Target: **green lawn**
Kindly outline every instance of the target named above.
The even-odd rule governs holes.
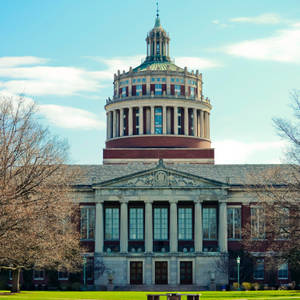
[[[35,292],[28,291],[24,291],[19,294],[11,294],[8,292],[1,291],[0,294],[0,300],[8,299],[29,300],[33,299],[52,300],[57,300],[61,299],[68,300],[75,299],[90,300],[94,299],[103,300],[146,300],[146,295],[151,292],[56,292],[34,291]],[[226,300],[235,299],[243,300],[252,299],[300,299],[300,291],[251,291],[249,292],[192,292],[194,293],[198,293],[202,294],[201,299],[228,299]],[[161,297],[162,300],[166,299],[165,297]],[[187,300],[184,296],[182,300]]]

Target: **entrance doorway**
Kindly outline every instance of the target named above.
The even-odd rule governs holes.
[[[130,262],[130,284],[143,284],[143,262],[139,261],[133,261],[135,262]]]
[[[190,261],[184,261],[180,262],[180,284],[192,284],[193,282],[193,275],[192,262]]]
[[[155,262],[155,284],[168,284],[168,262]]]

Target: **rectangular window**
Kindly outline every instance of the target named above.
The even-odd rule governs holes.
[[[142,85],[137,85],[136,88],[136,96],[141,96],[142,94]]]
[[[155,84],[155,95],[162,95],[162,84]]]
[[[228,229],[228,239],[241,239],[241,207],[228,207],[227,211]]]
[[[181,261],[180,264],[180,284],[192,284],[193,282],[193,263],[190,261]]]
[[[178,211],[178,239],[181,240],[193,240],[193,225],[192,208],[190,207],[180,208],[179,206]]]
[[[134,261],[130,262],[130,284],[143,284],[143,262],[139,261]]]
[[[162,107],[155,107],[154,115],[155,119],[155,134],[162,134]]]
[[[181,94],[181,86],[179,85],[175,85],[175,95],[180,96]]]
[[[80,225],[81,233],[81,239],[94,239],[95,227],[95,207],[84,207],[82,208],[81,209],[81,227]]]
[[[190,87],[190,96],[193,97],[195,96],[195,88],[194,87]]]
[[[144,209],[142,208],[130,208],[129,211],[129,226],[130,231],[129,236],[130,240],[143,240],[144,238]]]
[[[171,82],[175,83],[173,82],[175,82],[175,78],[171,78]]]
[[[154,208],[154,240],[168,240],[168,208]]]
[[[161,79],[159,78],[155,79],[158,81],[156,82],[160,82]]]
[[[264,279],[264,259],[258,259],[257,258],[256,263],[254,267],[254,279]]]
[[[217,238],[217,213],[216,208],[203,208],[203,239],[208,240],[216,240]]]
[[[121,89],[121,97],[126,97],[127,95],[127,89],[128,88],[124,87],[122,88]]]
[[[151,82],[155,82],[155,78],[151,78]]]
[[[134,79],[133,78],[132,83],[136,83],[136,79]]]
[[[143,78],[142,81],[144,83],[146,83],[146,78]]]
[[[251,235],[253,239],[264,239],[265,237],[265,221],[264,212],[263,208],[259,207],[251,207]]]
[[[68,272],[66,271],[58,271],[58,280],[68,280]]]
[[[115,207],[117,208],[105,208],[105,240],[119,240],[119,208]]]
[[[141,81],[140,77],[139,79],[138,77],[137,82],[140,83]]]
[[[87,258],[86,263],[86,276],[87,280],[91,281],[92,280],[94,279],[94,258],[92,257],[85,257]]]
[[[288,264],[286,263],[282,263],[284,264],[279,265],[278,270],[278,279],[288,279]]]
[[[33,279],[36,280],[44,280],[44,270],[33,270]]]
[[[290,233],[289,224],[290,220],[289,209],[287,208],[281,208],[281,209],[278,213],[278,229],[278,235],[277,239],[284,240],[289,239],[289,231]]]
[[[166,78],[162,78],[162,82],[166,82]]]

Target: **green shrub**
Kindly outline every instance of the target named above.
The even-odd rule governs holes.
[[[251,290],[252,284],[249,282],[243,282],[242,285],[244,289],[244,290],[248,291]]]
[[[233,290],[238,290],[239,289],[239,285],[238,282],[234,282],[233,285]]]
[[[62,291],[66,291],[70,289],[70,284],[66,283],[62,283],[61,285],[60,283],[60,288]]]
[[[258,291],[261,287],[260,283],[256,282],[252,284],[252,286],[254,289],[254,290]]]

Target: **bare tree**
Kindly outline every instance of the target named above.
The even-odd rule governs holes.
[[[13,273],[13,279],[12,292],[19,292],[20,270],[26,268],[57,268],[62,267],[71,271],[77,269],[80,261],[80,253],[79,236],[74,219],[76,209],[70,197],[72,191],[70,180],[76,176],[66,165],[68,148],[66,142],[50,135],[48,131],[40,125],[37,119],[36,106],[21,99],[17,101],[1,97],[0,102],[0,268],[12,269]]]
[[[278,165],[277,167],[271,168],[259,174],[251,174],[247,180],[253,182],[248,191],[252,193],[254,192],[257,199],[257,204],[262,208],[258,210],[250,217],[244,231],[244,246],[248,251],[257,252],[263,252],[267,253],[267,262],[270,265],[279,264],[283,262],[288,262],[291,269],[297,272],[300,271],[300,165],[300,91],[294,91],[291,95],[293,103],[294,121],[290,121],[282,118],[275,118],[273,121],[279,135],[289,143],[289,147],[286,155],[287,160],[292,164],[288,165]]]

